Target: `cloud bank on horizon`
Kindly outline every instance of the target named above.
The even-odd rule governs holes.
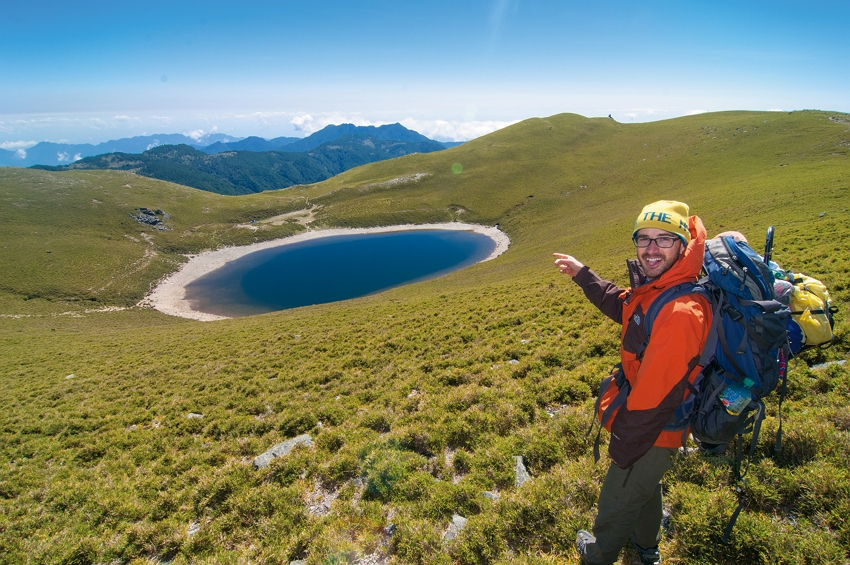
[[[53,9],[47,2],[15,3],[5,7],[0,27],[0,150],[24,151],[38,141],[92,143],[144,134],[183,133],[199,140],[213,131],[239,137],[305,136],[329,124],[381,125],[398,122],[436,140],[455,141],[469,140],[527,118],[572,112],[591,117],[611,115],[621,122],[658,120],[708,111],[798,109],[850,111],[850,74],[841,72],[850,56],[850,45],[837,21],[849,20],[850,4],[843,0],[819,0],[815,3],[719,0],[709,3],[610,0],[596,3],[549,2],[537,0],[477,0],[461,3],[438,0],[422,3],[327,0],[258,1],[239,5],[222,0],[172,2],[149,0],[142,11],[132,4],[80,0],[73,11]]]

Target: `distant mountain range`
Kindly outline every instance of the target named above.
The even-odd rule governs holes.
[[[36,165],[31,168],[63,171],[68,170],[112,169],[133,171],[137,174],[222,194],[237,195],[289,187],[293,185],[319,182],[356,166],[415,153],[426,153],[444,150],[447,145],[427,138],[398,124],[376,127],[361,127],[344,124],[339,126],[329,126],[311,136],[282,144],[286,151],[264,150],[268,145],[291,138],[277,138],[273,140],[251,137],[232,142],[219,141],[207,147],[197,148],[186,144],[157,146],[140,153],[115,152],[83,158],[70,164],[56,166]]]
[[[71,144],[43,142],[29,148],[17,151],[0,150],[0,166],[28,167],[34,165],[64,165],[89,156],[115,152],[139,153],[161,145],[178,144],[186,144],[201,147],[195,139],[181,134],[158,134],[147,136],[139,136],[107,141],[96,145],[90,144]],[[239,140],[240,138],[223,134],[212,134],[203,140],[209,143],[225,143]]]
[[[0,166],[28,167],[34,165],[45,165],[58,166],[67,165],[86,157],[111,153],[140,153],[164,145],[188,145],[205,153],[212,154],[228,151],[277,151],[298,152],[307,151],[347,134],[368,134],[378,139],[419,142],[434,141],[399,124],[379,126],[355,126],[351,124],[329,125],[305,138],[289,137],[280,137],[269,140],[254,136],[243,138],[221,134],[211,134],[203,138],[203,142],[181,134],[161,134],[112,140],[98,144],[70,144],[42,142],[32,147],[16,151],[0,149]],[[452,147],[461,143],[448,142],[441,144],[445,147]]]

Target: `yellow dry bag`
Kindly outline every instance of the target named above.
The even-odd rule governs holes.
[[[833,343],[833,315],[837,309],[831,306],[828,290],[822,282],[804,274],[794,273],[793,280],[794,288],[790,296],[790,307],[793,320],[800,326],[804,335],[804,347],[820,346]]]

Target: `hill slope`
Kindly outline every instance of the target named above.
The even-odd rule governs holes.
[[[8,401],[0,420],[0,550],[8,563],[150,562],[353,562],[360,559],[406,563],[575,563],[574,531],[589,527],[605,464],[594,465],[585,434],[599,380],[617,359],[618,329],[589,306],[573,284],[553,269],[551,251],[570,252],[622,285],[633,217],[645,203],[662,198],[681,199],[703,218],[710,233],[738,228],[757,243],[769,224],[777,225],[774,258],[783,266],[815,275],[828,284],[838,306],[837,345],[791,364],[788,396],[783,406],[783,452],[773,452],[778,415],[774,397],[748,474],[747,503],[728,546],[718,542],[735,501],[728,456],[681,458],[665,480],[670,524],[661,545],[667,559],[684,563],[846,563],[849,551],[850,372],[846,364],[811,369],[816,362],[847,360],[850,205],[850,118],[823,112],[774,113],[733,112],[630,125],[566,114],[527,121],[452,149],[365,165],[318,184],[245,196],[224,197],[118,171],[0,170],[0,262],[0,303],[0,390]],[[499,225],[512,239],[511,249],[497,259],[448,276],[357,300],[205,324],[173,318],[142,308],[118,309],[138,301],[158,278],[200,250],[279,237],[305,228],[282,213],[308,212],[312,228],[453,220]],[[258,471],[250,465],[253,458],[275,444],[307,431],[316,443]],[[135,222],[140,206],[169,213],[164,231]],[[456,513],[470,519],[457,541],[443,545],[442,536]],[[513,456],[522,455],[533,479],[521,487],[514,486]]]

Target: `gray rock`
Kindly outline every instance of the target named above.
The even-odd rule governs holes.
[[[456,539],[466,525],[468,521],[465,517],[456,514],[453,515],[451,523],[443,538],[443,545],[444,547]]]
[[[191,522],[188,527],[187,529],[187,533],[189,537],[191,537],[198,533],[200,530],[200,524],[197,522]]]
[[[139,223],[152,226],[159,230],[171,230],[164,224],[164,220],[170,219],[170,215],[160,209],[152,210],[143,207],[135,209],[139,211],[138,215],[129,214],[129,216],[133,218]]]
[[[489,499],[490,500],[495,501],[499,500],[500,496],[500,494],[496,492],[488,491],[484,491],[483,494],[484,497]]]
[[[189,413],[187,416],[188,419],[202,419],[203,417],[203,415],[198,413]]]
[[[304,445],[311,448],[314,444],[309,434],[303,434],[274,446],[262,454],[256,457],[253,462],[254,467],[258,469],[267,468],[272,460],[277,457],[281,457],[287,455],[298,445]]]
[[[521,456],[514,456],[515,485],[518,487],[522,486],[526,482],[531,479],[531,477],[528,472],[524,464],[523,457]]]
[[[815,365],[814,364],[811,368],[816,370],[820,369],[824,369],[830,366],[835,365],[842,365],[846,363],[846,360],[838,360],[836,361],[831,361]]]

